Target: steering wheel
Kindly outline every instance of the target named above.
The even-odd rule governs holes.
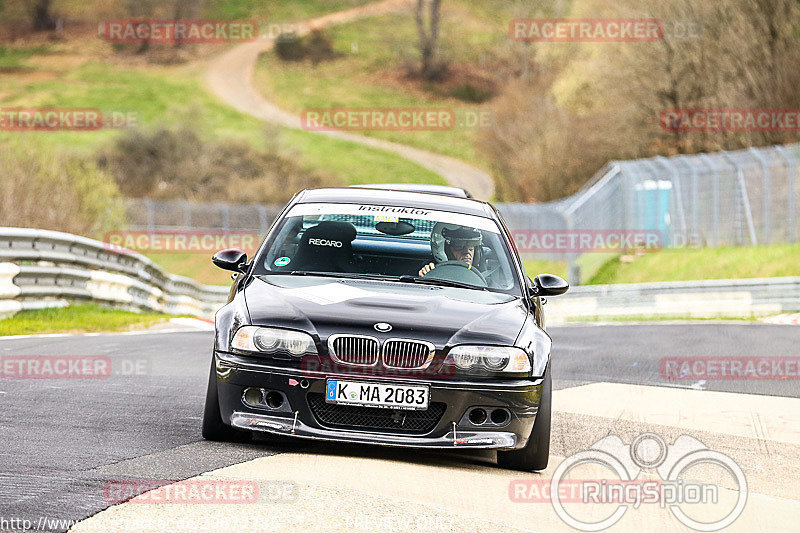
[[[480,272],[464,262],[452,260],[447,260],[434,266],[436,267],[423,276],[429,279],[439,279],[465,283],[479,287],[486,287],[487,283],[486,279]]]

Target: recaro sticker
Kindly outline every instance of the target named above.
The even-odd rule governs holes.
[[[330,247],[341,248],[344,244],[340,241],[321,239],[315,239],[313,238],[308,240],[308,244],[318,246],[328,246]]]

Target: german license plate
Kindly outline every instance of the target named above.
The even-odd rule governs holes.
[[[412,410],[427,410],[429,399],[429,387],[425,385],[414,385],[379,383],[347,381],[341,380],[327,380],[326,393],[326,402],[331,403],[386,408]]]

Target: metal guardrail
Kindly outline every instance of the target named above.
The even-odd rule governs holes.
[[[149,259],[137,253],[117,250],[99,241],[54,231],[17,228],[0,228],[0,317],[25,309],[66,306],[69,300],[91,300],[130,308],[175,314],[210,315],[227,300],[228,287],[200,285],[191,279],[166,273]],[[623,316],[744,317],[800,311],[800,277],[601,285],[573,287],[568,294],[549,300],[548,319],[556,323],[566,320]]]
[[[710,280],[630,284],[596,285],[574,287],[565,295],[550,299],[547,305],[547,317],[552,322],[560,322],[572,319],[588,319],[614,317],[624,317],[671,316],[683,318],[748,317],[800,312],[800,277],[782,277],[778,278],[766,278]]]
[[[12,314],[23,309],[65,306],[68,300],[91,300],[134,309],[201,316],[211,315],[227,301],[228,287],[202,285],[191,279],[166,273],[151,260],[137,253],[115,248],[102,242],[61,232],[22,228],[0,228],[0,316]]]

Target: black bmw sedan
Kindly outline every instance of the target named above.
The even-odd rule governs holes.
[[[203,437],[213,440],[235,440],[258,431],[299,438],[425,448],[495,448],[500,466],[524,470],[543,470],[548,463],[551,411],[551,340],[545,330],[541,298],[565,293],[569,285],[559,277],[544,273],[531,280],[526,275],[509,233],[497,211],[486,202],[437,194],[357,188],[304,190],[295,196],[280,214],[252,259],[240,250],[220,250],[212,260],[218,267],[237,272],[228,303],[216,313],[216,331],[203,422]]]

